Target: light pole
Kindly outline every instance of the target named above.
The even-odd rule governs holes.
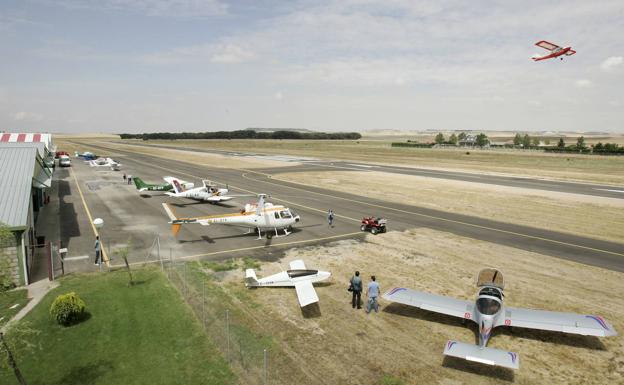
[[[96,234],[100,235],[101,230],[104,226],[104,222],[102,218],[97,218],[93,220],[93,224],[96,229],[97,229]],[[101,272],[102,270],[102,265],[104,261],[104,252],[103,239],[100,239],[100,262],[99,267]]]

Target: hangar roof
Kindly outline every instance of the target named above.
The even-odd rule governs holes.
[[[2,146],[0,149],[0,221],[10,227],[19,227],[27,225],[29,207],[36,163],[40,158],[37,153],[38,151],[37,147],[9,146]]]

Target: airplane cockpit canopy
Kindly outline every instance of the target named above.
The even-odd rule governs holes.
[[[490,286],[484,286],[479,292],[479,296],[485,295],[495,297],[501,300],[502,300],[502,294],[500,290],[494,287]]]
[[[314,275],[318,273],[318,270],[302,269],[298,269],[296,270],[287,270],[287,274],[288,274],[290,278],[296,278],[305,276]]]
[[[289,219],[293,217],[290,211],[288,210],[282,210],[280,213],[281,218],[285,219]]]
[[[481,270],[478,275],[477,280],[477,287],[489,286],[493,286],[498,288],[502,290],[504,289],[504,280],[503,276],[501,272],[495,269],[491,268],[487,268]]]
[[[477,300],[477,308],[480,313],[486,315],[493,315],[497,313],[501,308],[501,303],[493,298],[484,297]]]

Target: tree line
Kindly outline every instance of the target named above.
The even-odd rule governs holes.
[[[187,139],[294,139],[317,140],[358,140],[362,137],[360,133],[354,132],[338,132],[334,133],[318,132],[304,132],[284,130],[279,130],[271,132],[257,132],[253,130],[238,130],[234,131],[193,132],[169,133],[171,132],[154,133],[132,134],[119,134],[121,139],[136,139],[149,140],[162,139],[166,140]]]

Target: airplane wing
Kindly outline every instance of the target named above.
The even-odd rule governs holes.
[[[551,51],[555,50],[556,48],[560,48],[560,47],[552,43],[543,40],[536,43],[535,44],[535,45],[548,50]]]
[[[470,301],[457,299],[404,288],[394,288],[383,295],[383,298],[390,301],[400,303],[411,306],[438,313],[474,320],[474,302]]]
[[[319,301],[318,297],[311,282],[309,281],[304,281],[295,283],[295,287],[299,303],[302,308],[308,305]]]
[[[306,270],[305,264],[304,264],[303,260],[294,260],[289,263],[291,271],[292,270]]]
[[[505,317],[500,317],[499,326],[505,325],[515,327],[519,327],[543,330],[556,331],[575,334],[598,336],[614,336],[618,334],[613,328],[613,326],[600,316],[537,310],[508,307],[505,307]]]
[[[577,52],[571,49],[570,49],[567,53],[566,51],[566,56],[570,56],[575,54]]]

